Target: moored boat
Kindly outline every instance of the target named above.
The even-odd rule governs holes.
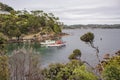
[[[63,42],[60,40],[57,41],[53,44],[46,45],[49,47],[61,47],[65,46],[65,42]]]
[[[60,40],[54,41],[56,40],[46,40],[45,42],[41,42],[40,44],[48,47],[61,47],[65,46],[65,42],[64,42]]]
[[[53,44],[57,41],[54,40],[45,40],[45,42],[41,42],[40,44],[42,45],[46,45]]]

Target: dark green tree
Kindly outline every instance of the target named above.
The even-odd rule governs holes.
[[[101,63],[101,61],[99,57],[99,51],[98,47],[95,47],[93,41],[94,43],[94,34],[90,32],[89,32],[85,34],[80,37],[81,40],[88,44],[93,48],[96,50],[96,55],[99,63]],[[101,66],[102,66],[102,65],[101,64]]]
[[[7,40],[4,34],[0,33],[0,79],[3,80],[8,80],[9,78],[9,71],[8,60],[8,56],[5,55],[6,51],[5,47]]]
[[[5,34],[4,36],[1,32],[0,34],[0,55],[4,55],[6,50],[5,51],[5,46],[7,42],[7,38],[6,40]]]
[[[43,74],[45,78],[45,80],[97,80],[97,77],[92,73],[87,71],[85,65],[84,67],[83,63],[78,60],[72,60],[66,64],[53,64],[47,68],[43,70]]]
[[[80,60],[81,56],[81,51],[79,49],[75,49],[72,54],[68,57],[70,60],[75,59]]]

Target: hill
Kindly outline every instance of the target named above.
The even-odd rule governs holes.
[[[15,37],[19,38],[20,37],[24,35],[28,35],[35,34],[39,33],[44,34],[50,35],[53,34],[55,35],[61,33],[61,27],[62,25],[60,21],[59,23],[59,18],[54,16],[52,13],[45,13],[45,12],[41,10],[29,11],[25,10],[17,11],[13,10],[13,8],[8,6],[8,5],[0,3],[1,7],[1,10],[8,11],[10,11],[9,14],[0,14],[0,32],[2,32],[2,33],[10,38]]]

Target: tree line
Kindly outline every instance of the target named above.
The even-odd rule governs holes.
[[[64,28],[67,29],[74,29],[79,28],[82,29],[80,28],[85,29],[120,29],[120,24],[79,24],[77,25],[64,25]]]

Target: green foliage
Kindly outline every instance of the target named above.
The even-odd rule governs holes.
[[[71,69],[71,70],[83,65],[84,64],[80,61],[78,60],[72,60],[65,65],[70,69]]]
[[[80,59],[81,55],[81,51],[79,49],[75,49],[72,54],[68,57],[70,60],[75,59]]]
[[[119,68],[120,65],[116,67],[115,65],[117,64],[114,65],[110,65],[106,67],[103,73],[103,76],[104,80],[119,80],[120,78],[120,66]]]
[[[102,74],[104,79],[105,80],[119,80],[120,78],[120,56],[115,56],[113,57],[109,60],[105,66],[105,69]]]
[[[7,5],[0,2],[0,10],[6,11],[11,12],[9,11],[15,10],[13,8]]]
[[[48,14],[46,17],[46,13],[43,12],[38,14],[37,12],[37,16],[34,14],[30,14],[29,12],[25,13],[25,14],[21,12],[22,13],[18,12],[20,13],[16,12],[18,13],[14,12],[12,12],[10,15],[0,14],[1,17],[0,22],[1,25],[0,26],[1,26],[0,31],[4,33],[6,35],[10,37],[18,37],[22,35],[20,34],[25,34],[36,33],[43,30],[44,31],[48,33],[52,32],[56,33],[60,33],[61,31],[60,25],[57,23],[59,22],[53,21],[48,20],[53,18],[51,16],[50,18]]]
[[[4,34],[0,33],[0,44],[4,44],[6,41],[7,40]]]
[[[54,27],[54,32],[57,33],[61,33],[61,27],[60,29],[59,25],[55,24]]]
[[[4,56],[5,52],[5,44],[7,40],[5,36],[1,33],[0,34],[0,80],[8,80],[9,78],[9,71],[8,62],[8,58],[5,54]]]
[[[81,65],[83,66],[80,66],[73,71],[73,74],[70,78],[70,80],[98,80],[96,76],[92,73],[87,71],[85,65]]]
[[[67,58],[70,60],[76,59],[76,55],[73,53]]]
[[[4,56],[0,56],[0,80],[9,80],[9,69],[8,62],[8,58],[5,54]]]
[[[4,36],[1,32],[0,35],[0,55],[3,55],[5,52],[5,44],[7,41],[7,40],[5,36],[5,34]]]
[[[72,60],[66,64],[53,64],[47,68],[43,70],[43,74],[45,78],[45,80],[82,80],[80,79],[85,80],[97,80],[97,77],[93,74],[90,72],[88,72],[83,64],[83,63],[78,60]]]
[[[93,42],[94,38],[94,34],[90,32],[87,33],[80,37],[81,40],[85,42],[91,42],[89,43]]]
[[[0,31],[6,35],[10,38],[15,37],[19,37],[23,34],[28,34],[42,32],[44,31],[49,34],[50,33],[57,33],[55,34],[61,33],[61,28],[60,28],[61,26],[59,21],[58,18],[57,18],[52,14],[48,14],[42,11],[38,10],[29,12],[25,10],[21,11],[12,11],[14,10],[10,11],[10,14],[0,14]]]
[[[75,49],[73,52],[76,56],[80,56],[81,58],[81,51],[79,49]]]
[[[43,75],[45,79],[43,80],[56,80],[56,77],[61,70],[61,69],[65,67],[65,65],[63,64],[56,63],[58,64],[51,64],[50,63],[49,68],[45,68],[42,72]]]

